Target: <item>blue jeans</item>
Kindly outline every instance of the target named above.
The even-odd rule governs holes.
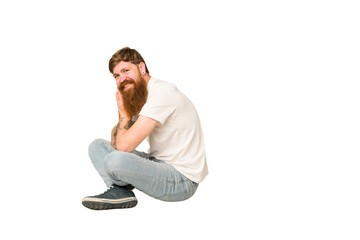
[[[181,201],[190,198],[195,192],[198,186],[198,183],[196,183],[187,178],[170,165],[143,152],[134,151],[130,153],[118,151],[112,147],[110,142],[102,139],[96,139],[89,145],[89,156],[94,166],[108,187],[114,184],[121,186],[131,185],[150,196],[165,201]]]

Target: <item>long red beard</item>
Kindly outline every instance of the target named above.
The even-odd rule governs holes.
[[[145,79],[141,76],[140,76],[138,81],[137,82],[132,79],[128,79],[121,83],[119,87],[119,90],[122,96],[123,103],[124,107],[124,109],[129,117],[132,117],[138,114],[141,110],[143,106],[146,102],[148,93],[147,89],[147,85]],[[133,83],[133,88],[126,91],[124,91],[124,87],[129,83]]]

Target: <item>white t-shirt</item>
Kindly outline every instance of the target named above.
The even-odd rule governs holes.
[[[156,79],[152,77],[148,84],[148,96],[147,101],[139,114],[156,120],[158,123],[148,137],[148,141],[150,146],[149,153],[152,156],[169,164],[192,181],[199,183],[205,178],[208,173],[204,144],[203,134],[199,118],[196,109],[187,97],[177,89],[175,85]]]

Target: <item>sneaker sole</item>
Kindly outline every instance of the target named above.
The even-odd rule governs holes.
[[[85,198],[82,200],[82,204],[86,207],[93,210],[103,210],[116,209],[131,208],[136,206],[137,205],[137,201],[136,197],[128,197],[130,198],[116,199],[103,199]]]

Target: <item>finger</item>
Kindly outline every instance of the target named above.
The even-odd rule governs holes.
[[[118,106],[119,107],[123,106],[122,105],[122,100],[120,94],[120,92],[117,92],[116,94],[116,98]]]

